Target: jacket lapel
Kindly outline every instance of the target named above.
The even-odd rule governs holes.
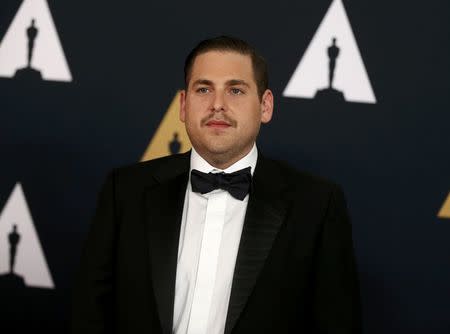
[[[283,222],[285,217],[288,205],[287,201],[283,199],[283,192],[287,185],[278,169],[273,166],[271,162],[259,155],[253,178],[252,187],[248,204],[236,262],[225,328],[225,334],[229,334],[238,320],[255,285],[258,277],[270,252],[272,245]]]
[[[186,186],[188,181],[189,161],[189,153],[178,157],[179,161],[173,166],[164,166],[164,169],[155,174],[156,184],[146,189],[145,198],[145,218],[147,226],[147,232],[149,239],[150,260],[152,284],[163,333],[168,334],[172,332],[173,313],[178,246],[179,237]]]

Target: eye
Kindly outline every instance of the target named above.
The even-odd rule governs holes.
[[[201,87],[196,90],[198,93],[205,94],[209,92],[209,89],[206,87]]]
[[[235,88],[231,88],[230,90],[231,94],[235,95],[239,95],[243,94],[243,91],[241,89]]]

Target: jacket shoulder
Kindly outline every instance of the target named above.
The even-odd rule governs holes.
[[[265,158],[265,162],[270,170],[278,176],[284,183],[289,185],[289,187],[295,191],[307,191],[310,193],[326,193],[328,194],[332,191],[340,190],[340,186],[333,181],[324,177],[302,170],[297,169],[286,161]]]
[[[172,155],[150,160],[123,166],[113,169],[110,173],[114,179],[114,183],[122,185],[135,186],[143,187],[154,184],[156,182],[174,177],[188,170],[189,166],[189,159],[190,155],[188,151],[185,153]]]

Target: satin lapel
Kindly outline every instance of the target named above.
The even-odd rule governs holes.
[[[177,262],[178,244],[184,199],[188,177],[188,171],[168,180],[164,180],[160,183],[146,190],[146,219],[148,230],[150,253],[152,283],[161,324],[163,329],[163,333],[167,334],[172,333],[173,313]]]
[[[286,214],[288,203],[282,199],[283,189],[286,185],[283,180],[274,173],[271,173],[271,167],[265,159],[261,157],[258,160],[254,175],[252,191],[250,195],[238,252],[233,279],[225,329],[226,334],[230,333],[239,318],[256,283],[258,277],[271,250],[272,245],[283,222]]]

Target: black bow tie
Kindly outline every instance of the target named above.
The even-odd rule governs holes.
[[[251,167],[248,167],[232,173],[204,173],[194,169],[191,172],[191,184],[193,192],[199,192],[203,194],[207,193],[219,188],[227,191],[235,198],[242,201],[249,192],[251,183]]]

